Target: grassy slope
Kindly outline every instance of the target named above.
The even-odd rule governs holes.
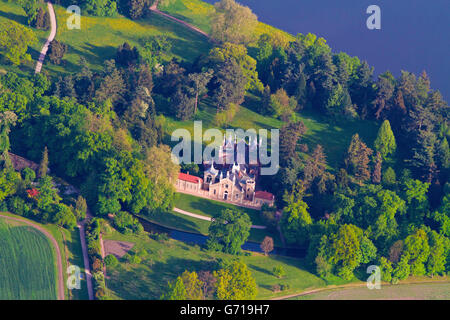
[[[118,46],[126,42],[133,46],[141,47],[141,40],[152,36],[164,34],[168,36],[173,43],[173,56],[190,62],[203,52],[208,52],[211,46],[204,37],[184,28],[180,25],[157,15],[151,14],[145,19],[138,21],[133,21],[122,16],[108,18],[81,16],[81,29],[68,30],[66,23],[69,15],[63,7],[55,5],[58,27],[56,39],[68,44],[68,52],[65,56],[63,65],[55,66],[46,59],[43,70],[48,70],[52,74],[64,72],[79,72],[79,56],[85,57],[93,70],[100,70],[105,60],[114,58]],[[26,24],[25,14],[21,7],[16,4],[1,2],[0,21],[13,20],[22,24]],[[33,60],[37,60],[40,51],[50,31],[45,31],[33,29],[40,40],[30,50]],[[12,70],[23,73],[28,73],[32,72],[35,62],[19,67],[6,66],[6,70]]]
[[[195,26],[208,33],[211,33],[211,21],[214,10],[213,5],[200,0],[172,0],[169,5],[165,6],[159,5],[159,9],[179,19],[187,22]],[[268,33],[275,35],[279,38],[287,40],[292,40],[294,37],[288,33],[274,27],[261,22],[260,21],[255,31],[255,39],[258,39],[261,34]]]
[[[55,260],[55,255],[50,242],[42,233],[33,228],[17,222],[10,222],[2,217],[0,220],[0,242],[3,244],[0,247],[0,282],[2,285],[2,290],[0,290],[0,300],[23,299],[29,300],[40,299],[46,299],[55,300],[57,296],[56,281],[57,283]]]
[[[203,52],[207,52],[210,48],[210,44],[201,36],[191,31],[184,28],[180,25],[154,14],[150,14],[147,18],[137,21],[133,21],[120,15],[110,18],[83,16],[81,17],[81,30],[69,30],[65,24],[66,20],[69,16],[63,7],[56,6],[56,12],[59,26],[56,39],[64,42],[69,45],[68,54],[64,57],[67,61],[66,65],[59,67],[51,66],[47,63],[47,68],[56,71],[77,71],[79,55],[85,57],[93,68],[99,70],[103,64],[103,61],[114,58],[118,46],[122,44],[126,41],[131,45],[141,47],[141,41],[152,36],[164,34],[170,38],[173,44],[173,53],[175,57],[186,60],[191,61]]]
[[[105,236],[104,239],[126,241],[136,243],[134,250],[146,249],[150,254],[140,265],[131,265],[125,262],[121,261],[120,265],[107,271],[109,278],[106,284],[115,298],[124,299],[158,299],[167,287],[167,282],[172,281],[185,270],[196,271],[213,269],[218,258],[233,258],[228,255],[203,251],[198,247],[189,246],[178,241],[172,240],[162,243],[150,239],[147,235],[137,236],[127,236],[114,232],[113,234]],[[241,256],[242,261],[247,264],[256,280],[258,287],[258,299],[265,299],[285,295],[309,289],[321,287],[331,284],[343,284],[341,280],[333,279],[328,282],[307,271],[302,260],[291,258],[272,256],[266,257],[259,254],[253,254],[249,256]],[[272,267],[282,265],[286,272],[286,277],[279,279],[272,275]],[[273,293],[270,288],[275,284],[286,284],[290,284],[290,289],[280,293]]]
[[[63,267],[65,271],[69,265],[75,265],[79,267],[81,272],[84,273],[84,265],[79,234],[79,230],[75,229],[72,231],[58,227],[58,226],[50,224],[44,225],[31,220],[29,220],[44,228],[52,234],[56,241],[57,241],[61,251],[61,256],[63,260]],[[66,289],[66,299],[83,300],[87,300],[88,296],[86,284],[85,280],[82,280],[80,290],[73,290],[69,293]],[[10,213],[1,212],[1,214],[17,218],[26,219]],[[63,272],[65,283],[67,280],[67,273]],[[55,267],[56,269],[56,262]]]

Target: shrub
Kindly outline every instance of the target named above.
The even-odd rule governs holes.
[[[0,212],[4,212],[8,211],[7,203],[5,201],[1,201],[3,202],[0,202]]]
[[[135,254],[131,254],[127,253],[128,254],[124,255],[124,258],[128,263],[133,264],[140,264],[142,260],[140,257]]]
[[[146,249],[142,249],[138,251],[137,254],[140,258],[144,258],[148,256],[148,253]]]
[[[390,167],[388,167],[382,176],[382,182],[384,186],[389,187],[394,186],[396,183],[396,175],[394,170]]]
[[[286,291],[290,289],[290,285],[286,283],[287,284],[281,284],[280,289],[281,287],[281,291]]]
[[[116,215],[114,219],[114,223],[115,225],[121,233],[127,234],[134,233],[138,233],[142,232],[143,228],[139,221],[130,214],[127,212],[121,211],[116,214]]]
[[[18,197],[11,197],[13,198],[9,198],[7,202],[7,206],[10,212],[18,215],[23,216],[28,212],[29,208],[26,204],[24,200]]]
[[[67,52],[68,46],[65,44],[56,40],[53,40],[50,44],[49,48],[49,52],[48,55],[50,60],[53,64],[57,65],[61,64],[61,62],[66,52]]]
[[[277,293],[281,291],[281,288],[279,284],[276,284],[271,286],[271,290],[275,293]]]
[[[285,271],[283,267],[281,266],[275,266],[272,271],[275,277],[276,276],[277,278],[281,278],[285,276]]]
[[[103,269],[103,265],[102,261],[98,258],[97,257],[93,259],[92,268],[94,272],[101,271]]]
[[[33,182],[35,180],[36,176],[36,175],[35,171],[27,167],[22,170],[22,177],[23,179],[27,184]]]
[[[110,254],[111,255],[106,256],[104,260],[106,266],[110,267],[114,267],[118,265],[119,261],[118,260],[114,255]]]
[[[155,233],[151,235],[152,239],[156,240],[154,241],[163,242],[168,241],[169,239],[168,235],[165,233]]]

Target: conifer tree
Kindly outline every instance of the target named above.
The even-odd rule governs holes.
[[[0,161],[3,161],[6,166],[10,165],[9,151],[10,145],[9,139],[10,127],[11,125],[15,125],[17,118],[16,114],[10,111],[5,112],[0,114]]]
[[[49,162],[48,157],[48,150],[46,146],[43,153],[42,159],[39,166],[38,173],[38,177],[40,178],[44,178],[47,174]]]
[[[326,167],[326,157],[323,151],[323,147],[321,145],[317,145],[312,155],[306,162],[304,172],[304,179],[306,183],[310,183],[314,181],[317,177],[321,177],[325,173]]]
[[[374,170],[372,174],[372,182],[375,184],[379,184],[381,181],[381,177],[382,171],[381,173],[382,167],[382,158],[380,152],[377,152]]]
[[[378,134],[374,144],[377,152],[379,152],[384,160],[390,155],[394,153],[396,149],[396,143],[395,138],[388,120],[385,120],[382,124],[378,132]]]

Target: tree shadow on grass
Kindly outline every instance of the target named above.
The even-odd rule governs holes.
[[[170,228],[176,229],[182,231],[193,233],[200,233],[199,227],[193,222],[183,218],[175,215],[169,212],[164,212],[160,213],[158,212],[147,216],[143,216],[143,220],[144,219],[154,223],[159,224],[165,227]],[[146,231],[151,231],[151,225],[146,224],[146,223],[141,221]]]
[[[117,48],[113,46],[97,46],[91,43],[87,43],[83,46],[84,49],[89,50],[91,59],[97,61],[96,64],[98,64],[102,65],[105,60],[117,58],[116,57]],[[81,53],[81,55],[86,55],[85,51],[84,53]]]
[[[27,24],[27,20],[26,16],[22,15],[18,15],[14,13],[2,11],[0,8],[0,17],[3,17],[7,19],[15,21],[21,24],[25,25]]]
[[[273,273],[268,270],[262,268],[252,264],[249,264],[248,266],[249,268],[262,273],[273,276]]]
[[[198,272],[202,270],[211,270],[216,268],[216,263],[212,261],[206,261],[202,260],[198,261],[190,259],[170,257],[164,262],[160,261],[154,262],[155,257],[152,255],[139,265],[134,265],[122,264],[114,269],[107,283],[108,288],[114,292],[118,297],[129,300],[159,299],[167,290],[169,282],[172,282],[186,270]]]
[[[173,44],[172,48],[172,52],[176,55],[183,57],[194,59],[199,55],[203,53],[207,53],[212,46],[208,38],[176,22],[172,21],[167,18],[151,13],[146,20],[139,21],[143,24],[156,28],[164,33],[172,33],[179,38],[170,37]]]

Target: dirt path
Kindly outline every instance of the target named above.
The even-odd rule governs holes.
[[[214,218],[210,217],[196,214],[177,208],[175,208],[172,210],[183,215],[189,216],[194,218],[199,219],[206,221],[212,222]],[[252,225],[251,228],[256,229],[264,230],[268,228],[266,226],[256,225]]]
[[[191,30],[204,36],[210,40],[212,40],[209,34],[208,34],[199,28],[192,25],[184,21],[174,17],[170,15],[160,11],[157,7],[158,5],[158,1],[155,1],[155,2],[150,8],[151,11],[155,13],[165,17],[180,24],[181,24]]]
[[[93,288],[92,281],[92,275],[90,269],[89,260],[87,252],[87,249],[85,233],[85,220],[78,224],[78,226],[80,234],[80,241],[81,243],[83,256],[84,266],[86,277],[87,288],[88,292],[89,300],[93,300],[94,298]]]
[[[65,300],[65,291],[62,260],[60,248],[57,242],[53,236],[46,230],[40,226],[35,223],[25,220],[18,218],[2,215],[0,213],[0,217],[3,218],[24,223],[36,229],[45,235],[52,243],[56,251],[56,255],[58,274],[58,300]]]
[[[104,243],[102,233],[101,232],[99,236],[100,246],[102,259],[104,262],[104,260],[106,256]],[[106,273],[107,269],[106,264],[104,264],[103,269],[104,276],[105,280],[105,285],[106,287],[106,283],[107,275]]]
[[[52,3],[49,1],[47,4],[50,17],[51,26],[51,30],[50,34],[41,51],[39,59],[36,65],[35,72],[36,74],[41,72],[42,66],[50,44],[54,39],[56,36],[57,28],[57,24],[55,12]]]
[[[94,300],[94,294],[92,280],[92,274],[90,268],[89,258],[87,248],[86,236],[85,227],[86,223],[92,218],[92,216],[90,211],[88,207],[86,214],[86,219],[78,223],[78,225],[80,236],[80,240],[82,248],[83,257],[85,273],[86,275],[86,280],[89,300]],[[78,189],[74,189],[79,193]]]

